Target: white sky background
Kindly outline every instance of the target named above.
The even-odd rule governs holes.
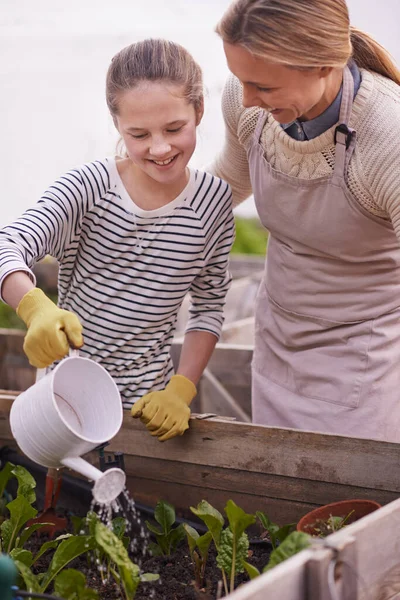
[[[112,0],[0,0],[0,163],[2,167],[2,191],[0,225],[7,223],[36,202],[46,187],[65,171],[82,163],[113,154],[117,137],[107,110],[104,97],[105,74],[112,56],[120,49],[133,41],[147,37],[163,37],[175,40],[187,48],[203,68],[207,91],[205,116],[199,130],[198,147],[191,163],[198,168],[209,162],[222,145],[224,133],[220,105],[220,97],[227,71],[221,43],[213,28],[231,0]],[[400,0],[348,0],[353,24],[373,34],[393,55],[400,63]],[[255,214],[252,202],[247,200],[240,209],[241,214]]]

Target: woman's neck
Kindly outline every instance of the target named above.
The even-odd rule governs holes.
[[[325,88],[321,97],[318,101],[307,114],[303,115],[298,119],[301,121],[309,121],[321,115],[333,102],[339,93],[343,79],[343,68],[333,68],[331,72],[325,77]]]

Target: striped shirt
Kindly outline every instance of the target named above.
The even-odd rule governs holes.
[[[14,271],[26,271],[35,284],[32,266],[47,254],[56,258],[59,264],[59,306],[75,313],[82,323],[85,342],[80,354],[102,364],[114,379],[121,393],[124,408],[130,408],[135,401],[151,390],[163,389],[173,373],[170,350],[179,309],[186,294],[190,293],[192,305],[186,331],[207,331],[219,337],[223,321],[223,307],[231,279],[228,269],[228,259],[234,236],[231,191],[226,182],[205,172],[191,170],[188,184],[178,197],[157,210],[145,211],[133,203],[120,178],[114,159],[108,158],[77,167],[58,179],[44,194],[37,204],[28,210],[17,220],[0,231],[0,286],[7,275]]]

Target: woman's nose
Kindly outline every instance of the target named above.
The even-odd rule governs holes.
[[[150,152],[153,156],[162,157],[166,155],[170,152],[171,148],[171,146],[165,139],[161,138],[155,139],[153,138],[150,149]]]
[[[248,108],[259,105],[259,103],[257,99],[257,95],[255,94],[253,89],[252,87],[245,84],[242,86],[243,92],[243,98],[242,103],[244,107]]]

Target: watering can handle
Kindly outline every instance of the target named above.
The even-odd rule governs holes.
[[[37,382],[43,378],[48,372],[48,367],[44,368],[37,369],[36,375],[36,379],[35,381]],[[79,350],[70,347],[69,352],[69,357],[79,357]]]

